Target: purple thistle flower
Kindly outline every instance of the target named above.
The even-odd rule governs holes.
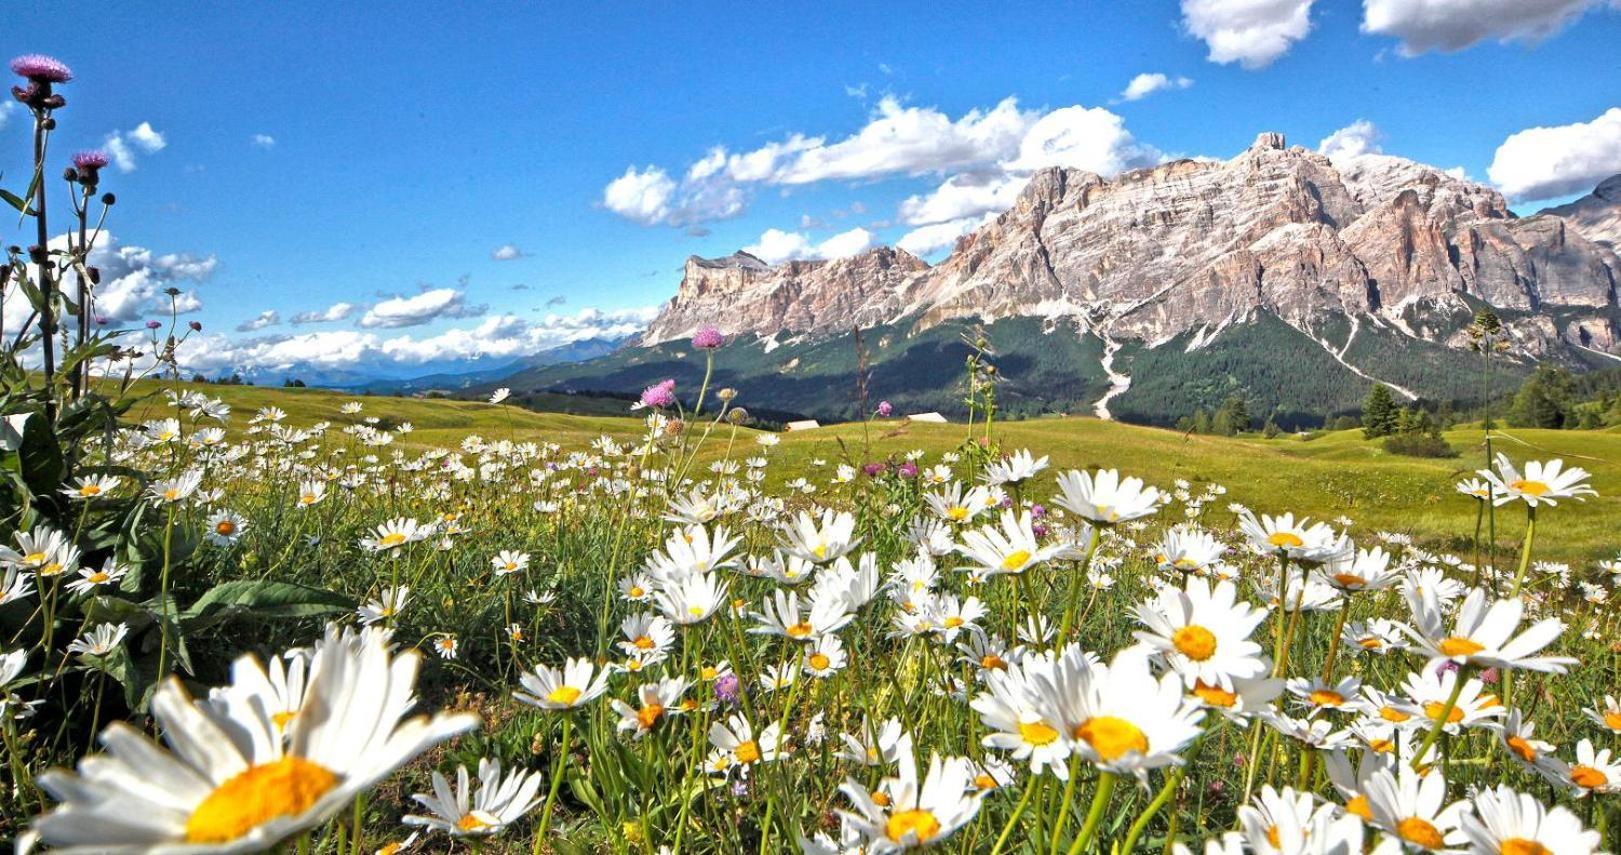
[[[919,470],[917,464],[911,461],[907,461],[900,464],[897,468],[897,473],[901,478],[908,479],[916,477]]]
[[[1482,682],[1488,685],[1493,685],[1497,684],[1500,678],[1500,672],[1498,668],[1494,666],[1483,670],[1480,674],[1480,678]]]
[[[640,401],[644,406],[658,408],[668,408],[674,406],[676,402],[674,391],[675,383],[674,379],[667,379],[644,389],[640,397]]]
[[[40,54],[28,54],[14,58],[10,64],[10,69],[17,75],[39,83],[64,83],[72,80],[73,76],[70,67],[53,57]]]
[[[1033,519],[1039,519],[1045,516],[1047,512],[1044,506],[1038,503],[1034,503],[1030,505],[1030,512]]]
[[[893,406],[888,400],[883,400],[878,403],[877,410],[878,416],[885,418],[889,417],[893,411]]]
[[[741,693],[741,682],[735,673],[727,673],[722,675],[715,680],[714,691],[717,698],[726,703],[734,704],[739,701]]]
[[[147,329],[152,330],[160,329],[162,325],[160,321],[154,320],[148,320],[145,325]]]
[[[886,470],[886,465],[880,462],[871,462],[864,465],[863,470],[864,474],[869,477],[877,477],[883,474]]]
[[[76,153],[72,159],[73,165],[80,170],[95,171],[106,167],[109,162],[107,155],[99,150],[90,150]]]
[[[188,325],[191,330],[195,332],[200,332],[202,329],[202,325],[200,321],[190,321]]]
[[[1042,524],[1032,524],[1032,532],[1038,539],[1047,537],[1048,529],[1046,525]]]
[[[703,326],[692,336],[691,343],[694,348],[710,350],[720,348],[724,342],[724,336],[717,328],[710,326]]]

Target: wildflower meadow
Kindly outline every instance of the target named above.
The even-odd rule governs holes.
[[[1292,853],[1437,852],[1574,855],[1616,848],[1621,836],[1621,697],[1614,587],[1621,561],[1571,556],[1569,516],[1601,501],[1594,473],[1615,461],[1556,458],[1490,428],[1439,502],[1466,524],[1440,545],[1423,526],[1365,525],[1355,507],[1326,516],[1285,487],[1237,501],[1243,483],[1146,478],[1121,462],[1061,467],[1065,439],[1027,449],[996,416],[994,354],[985,346],[964,371],[970,421],[940,428],[952,441],[910,448],[885,402],[810,459],[780,433],[755,429],[732,389],[655,384],[623,415],[558,439],[531,428],[501,389],[477,404],[479,430],[420,432],[367,397],[289,417],[295,397],[242,410],[207,387],[181,383],[174,348],[195,330],[180,321],[127,331],[96,323],[97,272],[85,262],[117,200],[102,187],[103,154],[58,155],[47,143],[75,82],[65,63],[32,54],[10,62],[32,129],[34,174],[4,198],[28,228],[0,271],[4,299],[28,301],[31,323],[3,331],[0,553],[0,836],[27,852],[685,852]],[[1614,560],[1621,519],[1583,522]],[[707,328],[690,341],[696,359],[711,358],[727,339]]]

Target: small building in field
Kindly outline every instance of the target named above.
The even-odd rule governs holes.
[[[903,420],[907,422],[932,423],[947,423],[947,419],[941,414],[937,412],[926,412],[906,415]]]
[[[811,419],[786,422],[784,427],[786,431],[794,432],[815,429],[821,427],[820,423],[817,420]]]

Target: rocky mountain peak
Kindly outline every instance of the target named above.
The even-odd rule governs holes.
[[[1602,181],[1592,193],[1568,204],[1547,209],[1540,213],[1550,214],[1564,218],[1572,228],[1589,240],[1621,249],[1621,173]]]
[[[1277,132],[1261,132],[1249,148],[1253,150],[1275,150],[1282,151],[1287,149],[1286,138],[1284,134]]]

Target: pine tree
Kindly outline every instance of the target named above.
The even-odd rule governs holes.
[[[1401,412],[1389,388],[1382,384],[1376,384],[1364,400],[1362,418],[1364,436],[1369,439],[1392,435],[1397,432],[1401,416]]]

